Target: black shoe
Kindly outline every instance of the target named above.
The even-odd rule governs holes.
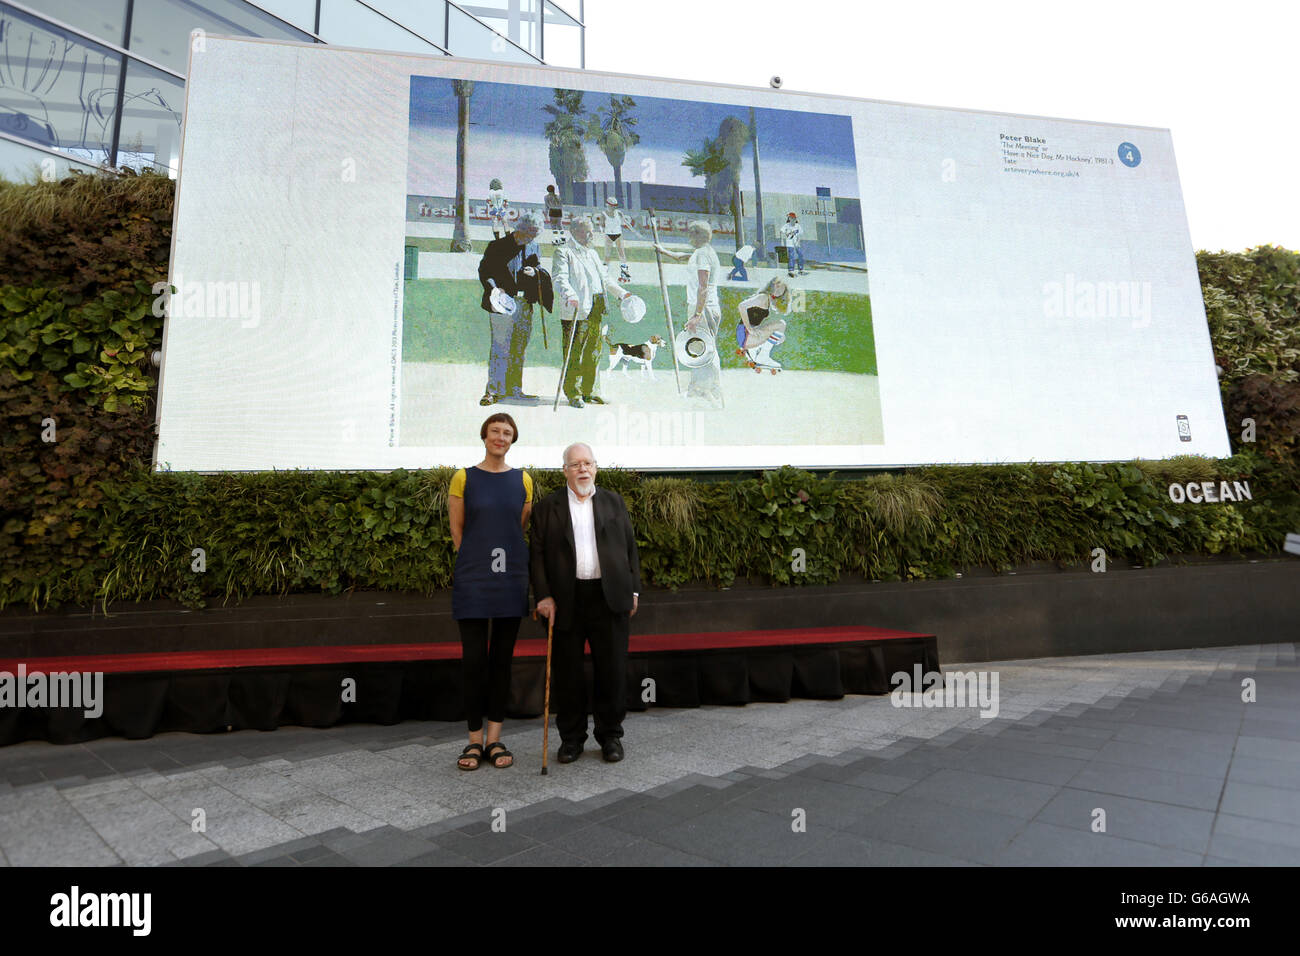
[[[583,396],[583,402],[600,405],[607,404],[605,400],[599,396],[593,395]]]
[[[608,738],[602,745],[602,754],[605,761],[611,763],[621,761],[624,757],[624,749],[619,738]]]
[[[557,753],[557,759],[559,763],[570,763],[578,759],[581,755],[583,751],[583,744],[578,742],[563,742]]]
[[[585,405],[583,399],[578,397],[569,398],[568,404],[572,407],[582,409]]]

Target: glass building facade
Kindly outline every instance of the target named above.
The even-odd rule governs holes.
[[[0,0],[0,175],[13,179],[61,177],[71,168],[91,170],[103,164],[176,174],[186,72],[192,32],[336,44],[352,47],[581,68],[585,66],[583,0],[485,0],[461,4],[446,0],[86,0]]]

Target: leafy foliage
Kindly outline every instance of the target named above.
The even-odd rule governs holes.
[[[148,358],[159,342],[163,320],[153,315],[154,296],[148,284],[137,280],[129,291],[106,290],[93,300],[70,306],[68,298],[39,287],[0,286],[0,368],[18,382],[31,381],[41,370],[56,372],[67,390],[76,390],[87,404],[101,406],[107,411],[117,411],[121,407],[144,408],[155,381]]]
[[[1269,245],[1239,253],[1199,253],[1197,258],[1206,310],[1229,430],[1239,452],[1253,445],[1280,486],[1300,494],[1300,458],[1296,442],[1300,440],[1300,254]]]
[[[139,281],[148,286],[165,279],[171,238],[173,182],[165,176],[146,172],[138,176],[74,175],[59,181],[16,184],[0,180],[0,275],[5,285],[41,287],[73,302],[95,298],[108,289],[129,290]]]
[[[171,217],[171,182],[148,175],[129,179],[96,176],[22,186],[0,182],[0,254],[5,280],[0,295],[0,607],[171,598],[191,606],[267,593],[380,589],[432,592],[450,586],[454,557],[445,513],[451,468],[383,473],[281,472],[204,475],[151,472],[155,376],[147,357],[160,346],[161,320],[153,315],[151,287],[165,276]],[[1096,546],[1111,558],[1146,564],[1188,555],[1277,552],[1284,532],[1300,529],[1296,436],[1300,429],[1300,255],[1267,246],[1241,254],[1201,254],[1198,259],[1224,400],[1237,453],[1223,462],[1185,456],[1157,462],[942,466],[850,477],[814,474],[789,467],[727,479],[650,476],[601,469],[600,485],[624,495],[636,526],[645,581],[661,587],[727,586],[742,578],[779,585],[829,583],[847,574],[874,580],[940,578],[973,568],[1003,571],[1033,561],[1081,567]],[[1249,480],[1254,499],[1209,507],[1171,502],[1170,483]],[[581,149],[581,95],[557,90],[552,147]],[[564,486],[559,470],[531,468],[538,496]],[[1243,418],[1255,420],[1255,441],[1248,441]]]

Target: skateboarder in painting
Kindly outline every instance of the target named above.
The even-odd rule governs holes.
[[[796,274],[795,267],[796,256],[798,260],[798,275],[806,275],[804,259],[801,247],[802,228],[795,212],[789,212],[786,223],[781,230],[787,250],[788,275],[793,278]]]
[[[740,319],[736,327],[737,355],[742,357],[750,367],[757,371],[770,370],[774,375],[782,369],[782,365],[772,357],[771,352],[785,340],[786,321],[778,316],[790,314],[793,296],[790,287],[778,277],[773,277],[763,289],[741,302],[738,307]]]
[[[494,238],[499,238],[507,234],[506,213],[509,204],[504,192],[502,183],[500,179],[494,178],[490,182],[487,200],[487,209]]]
[[[689,270],[686,285],[688,318],[684,328],[685,333],[706,332],[713,343],[712,354],[708,361],[691,370],[686,394],[717,406],[723,405],[720,362],[716,346],[721,320],[721,311],[718,293],[718,283],[721,273],[721,264],[711,245],[712,229],[711,224],[703,219],[689,222],[687,229],[693,251],[688,254],[674,252],[661,245],[655,247],[662,254],[679,261],[685,259]]]
[[[625,223],[624,215],[619,208],[618,200],[612,196],[606,199],[606,208],[604,213],[605,251],[605,263],[609,265],[611,245],[616,249],[620,262],[620,272],[619,281],[625,283],[630,282],[631,278],[622,234]]]

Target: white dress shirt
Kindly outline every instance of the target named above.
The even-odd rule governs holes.
[[[593,502],[595,491],[585,498],[580,498],[570,486],[568,490],[568,502],[574,537],[576,565],[576,576],[578,580],[594,580],[601,578],[601,573],[595,535]]]

